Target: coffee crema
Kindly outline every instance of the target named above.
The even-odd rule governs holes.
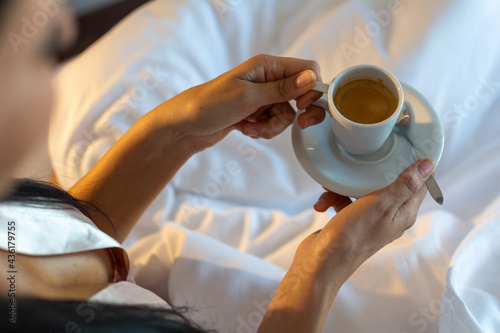
[[[385,120],[391,116],[397,108],[398,104],[398,100],[390,90],[380,80],[376,81],[368,79],[357,79],[349,82],[339,87],[334,96],[334,103],[338,111],[346,118],[354,122],[364,124],[374,124]]]

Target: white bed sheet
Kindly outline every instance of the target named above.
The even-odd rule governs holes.
[[[391,70],[401,80],[419,89],[432,103],[440,115],[445,134],[445,148],[436,176],[445,196],[445,205],[439,208],[428,196],[423,204],[416,225],[365,263],[342,288],[333,306],[324,332],[500,332],[500,261],[498,239],[500,235],[500,164],[498,126],[500,119],[500,19],[500,3],[494,0],[348,1],[259,0],[167,1],[159,0],[150,3],[131,15],[83,54],[65,66],[55,79],[57,95],[49,146],[53,166],[64,187],[69,187],[88,171],[120,136],[141,116],[165,100],[192,86],[209,80],[258,53],[316,59],[321,66],[323,78],[328,81],[345,68],[360,63],[376,64]],[[255,141],[234,132],[219,144],[189,160],[146,213],[128,240],[137,282],[157,293],[172,305],[190,305],[194,319],[223,332],[254,332],[266,305],[291,261],[295,248],[304,237],[322,226],[332,214],[317,214],[310,208],[322,189],[301,168],[294,156],[288,131],[272,141]],[[227,177],[228,164],[238,165],[238,174]]]

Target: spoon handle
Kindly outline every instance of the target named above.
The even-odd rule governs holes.
[[[427,180],[425,183],[429,192],[432,197],[438,204],[443,205],[444,201],[444,197],[440,188],[435,179],[433,175],[431,175]],[[423,158],[421,154],[418,149],[414,146],[413,142],[408,138],[407,142],[408,141],[413,154],[416,160],[418,159],[422,159]]]
[[[444,202],[444,198],[441,190],[434,177],[432,175],[427,179],[426,183],[427,189],[428,187],[429,192],[433,198],[438,204],[443,205]]]

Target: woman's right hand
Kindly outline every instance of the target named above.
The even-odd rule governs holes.
[[[427,159],[418,161],[408,167],[391,185],[367,195],[351,203],[350,199],[332,193],[324,194],[316,206],[317,210],[325,210],[332,205],[338,212],[323,228],[306,238],[297,249],[292,265],[277,290],[264,319],[259,332],[287,332],[287,328],[295,332],[320,332],[333,301],[340,287],[361,264],[376,252],[399,237],[415,223],[418,210],[427,192],[424,183],[432,173],[435,166],[432,160]],[[281,321],[280,325],[273,326],[274,321]]]
[[[365,260],[386,245],[400,237],[409,228],[415,223],[418,211],[427,191],[424,185],[426,180],[432,173],[435,167],[433,160],[425,159],[416,162],[403,171],[400,175],[391,185],[367,195],[352,203],[350,199],[328,191],[321,196],[315,206],[318,211],[325,211],[329,206],[334,207],[337,213],[320,233],[316,234],[314,242],[327,246],[322,250],[331,251],[341,249],[350,257]]]

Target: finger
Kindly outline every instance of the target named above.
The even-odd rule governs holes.
[[[268,112],[269,118],[265,121],[250,122],[244,121],[241,122],[241,132],[244,134],[253,138],[258,138],[271,139],[283,132],[288,126],[292,124],[295,118],[295,112],[289,103],[280,103],[272,106]]]
[[[234,125],[234,127],[244,133],[242,126],[248,129],[252,127],[244,124],[249,123],[255,123],[259,122],[264,123],[269,121],[272,115],[273,116],[279,115],[283,111],[276,111],[282,108],[286,109],[284,113],[290,113],[289,109],[289,102],[280,103],[272,105],[263,106],[259,108],[251,115],[247,117],[243,120]]]
[[[249,99],[246,102],[255,106],[259,107],[263,105],[270,105],[275,103],[286,102],[295,99],[309,91],[313,88],[316,82],[316,74],[311,70],[307,70],[295,75],[274,81],[263,83],[254,83],[248,93],[245,97]]]
[[[328,191],[322,194],[314,206],[314,209],[319,212],[325,212],[328,208],[333,207],[337,213],[352,203],[351,199],[345,196],[340,195],[336,193]]]
[[[266,106],[259,107],[254,113],[244,119],[247,121],[251,122],[264,121],[261,119],[263,115],[267,115],[268,111],[271,106],[269,105],[264,105]]]
[[[397,218],[395,220],[396,224],[400,224],[404,231],[408,229],[415,223],[418,211],[424,199],[427,192],[427,188],[423,185],[418,194],[412,197],[403,204],[399,209],[399,214],[397,214]]]
[[[411,165],[401,173],[399,177],[390,185],[379,192],[388,196],[384,202],[389,205],[398,209],[400,206],[411,198],[417,196],[420,190],[424,185],[425,182],[434,170],[435,166],[434,162],[430,159],[424,159],[416,162]]]
[[[312,90],[303,95],[298,97],[296,101],[297,103],[297,109],[302,110],[308,107],[313,102],[317,100],[322,97],[323,93],[321,92],[316,91]]]
[[[256,119],[255,117],[255,122],[268,122],[271,117],[286,113],[287,114],[294,109],[290,106],[289,102],[283,102],[285,103],[280,103],[274,104],[270,106],[267,106],[265,111],[260,114]]]
[[[296,73],[298,73],[308,69],[312,70],[315,74],[318,81],[322,81],[321,71],[319,65],[316,61],[312,60],[306,60],[297,58],[281,57],[277,57],[278,61],[284,66],[283,70],[284,76],[290,76]],[[277,67],[280,68],[279,64]]]
[[[292,76],[307,70],[312,70],[316,75],[317,80],[322,81],[320,68],[317,62],[312,60],[306,60],[297,58],[285,57],[280,57],[268,55],[257,55],[234,69],[239,72],[239,78],[252,82],[260,82],[260,83],[273,81]]]
[[[311,126],[321,123],[325,120],[326,114],[324,110],[322,108],[313,106],[308,106],[310,107],[307,107],[306,111],[302,113],[298,116],[297,121],[298,124],[301,129],[305,129]]]

